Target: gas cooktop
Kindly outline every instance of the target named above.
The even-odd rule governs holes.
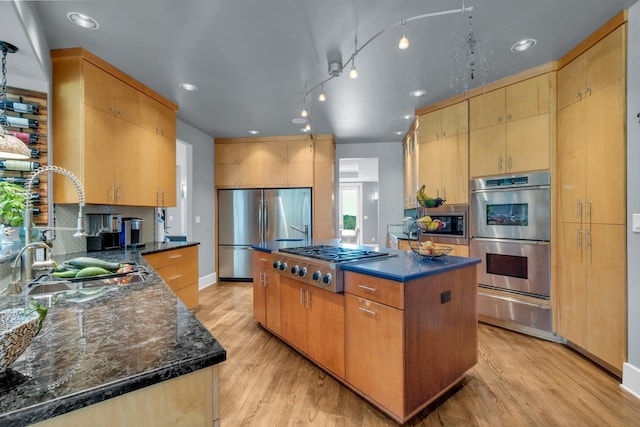
[[[390,256],[385,252],[380,252],[358,248],[353,248],[323,245],[316,245],[314,246],[309,246],[290,248],[285,248],[279,249],[279,252],[306,257],[323,261],[336,263],[353,261],[379,257]]]

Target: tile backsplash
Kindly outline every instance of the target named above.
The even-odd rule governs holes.
[[[101,213],[119,214],[123,217],[134,217],[143,219],[142,242],[154,242],[155,209],[146,207],[115,206],[89,205],[84,208],[84,214]],[[86,251],[86,239],[73,237],[73,231],[69,230],[55,230],[55,235],[51,231],[46,234],[53,241],[53,255]],[[78,204],[54,204],[54,227],[69,228],[75,228],[77,224]]]

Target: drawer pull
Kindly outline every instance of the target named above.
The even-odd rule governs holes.
[[[168,280],[172,281],[178,279],[182,277],[182,275],[178,275],[170,277],[170,279]]]
[[[182,257],[184,255],[179,254],[177,255],[175,255],[169,256],[169,259],[177,259]]]
[[[377,290],[378,289],[374,288],[364,285],[358,285],[358,287],[371,292],[376,292]]]
[[[358,307],[358,309],[366,313],[373,315],[377,315],[377,312],[363,307]]]

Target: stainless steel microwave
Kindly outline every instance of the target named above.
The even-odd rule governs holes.
[[[420,235],[420,240],[426,240],[432,238],[448,238],[457,240],[457,244],[468,244],[467,221],[468,213],[468,209],[467,205],[443,205],[442,207],[433,209],[427,209],[425,214],[430,216],[433,220],[438,219],[446,225],[441,229],[437,231],[427,231],[421,230]]]

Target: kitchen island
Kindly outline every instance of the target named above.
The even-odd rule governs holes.
[[[305,270],[310,275],[317,269],[311,260],[289,257],[285,268],[274,269],[274,265],[281,266],[286,260],[277,250],[283,247],[283,242],[269,241],[254,246],[254,316],[267,329],[397,422],[404,423],[436,399],[461,382],[466,371],[477,363],[477,328],[476,265],[480,260],[471,258],[447,256],[431,260],[409,251],[386,250],[391,255],[341,264],[328,280],[342,283],[335,292],[328,291],[329,287],[322,283],[326,273],[318,274],[317,282],[302,281],[295,274]],[[337,241],[313,241],[311,245],[328,245],[350,250],[355,245],[344,245]],[[371,248],[354,247],[365,251]],[[286,247],[292,247],[293,243],[287,242]]]
[[[41,426],[76,425],[108,426],[115,425],[211,426],[218,421],[217,388],[219,363],[226,360],[226,351],[143,258],[145,254],[191,246],[197,243],[172,242],[148,245],[143,249],[66,254],[58,262],[78,256],[90,256],[113,262],[134,263],[148,270],[147,280],[106,288],[98,292],[70,298],[48,298],[52,304],[42,330],[22,356],[7,369],[0,382],[0,426],[18,427],[34,424]],[[21,295],[0,296],[1,309],[25,306],[29,299],[26,288]]]

